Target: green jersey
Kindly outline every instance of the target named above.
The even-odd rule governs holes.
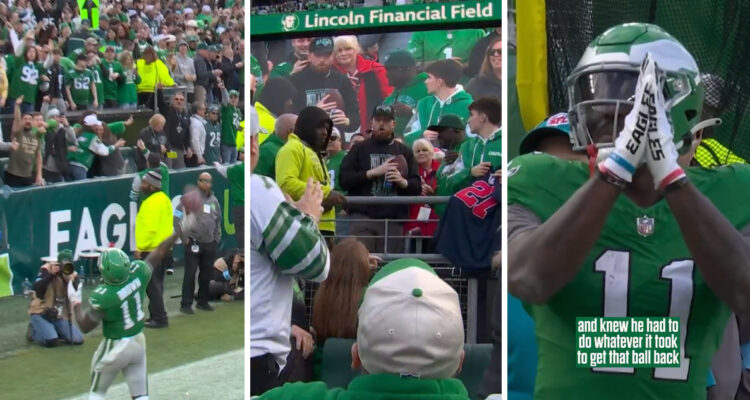
[[[87,69],[82,70],[74,69],[68,72],[66,79],[66,86],[69,86],[72,99],[78,109],[85,109],[88,105],[93,103],[93,95],[91,90],[91,86],[95,79],[94,75],[91,70]]]
[[[106,147],[109,151],[110,155],[115,149],[113,145],[105,146],[97,136],[97,135],[90,131],[86,131],[79,136],[76,144],[77,148],[75,152],[67,152],[67,160],[72,164],[76,164],[83,167],[87,170],[91,167],[96,156],[92,149],[97,147],[102,148]]]
[[[104,87],[102,78],[102,74],[101,65],[90,66],[89,68],[92,72],[94,79],[96,89],[97,93],[97,101],[99,105],[103,104],[104,100]],[[93,103],[93,98],[92,101]]]
[[[481,38],[485,36],[485,32],[480,29],[465,29],[463,30],[431,31],[419,32],[414,33],[408,45],[408,49],[414,56],[418,62],[429,62],[446,59],[458,58],[464,63],[468,62],[471,53],[475,45]]]
[[[276,157],[279,151],[284,145],[286,143],[278,136],[272,133],[259,147],[258,163],[252,173],[265,176],[275,180],[275,163]]]
[[[230,199],[233,206],[244,206],[244,162],[239,162],[227,168],[227,177],[230,182]]]
[[[243,118],[240,108],[228,104],[221,107],[221,123],[222,127],[221,134],[221,144],[228,146],[236,146],[236,137],[237,133],[240,128],[240,123]]]
[[[664,199],[648,207],[641,208],[624,195],[620,195],[612,208],[597,242],[589,253],[575,278],[544,304],[526,304],[527,311],[534,318],[539,356],[534,399],[580,398],[585,399],[705,399],[707,377],[713,356],[721,341],[730,311],[709,287],[695,266],[675,218]],[[681,367],[677,368],[593,368],[576,368],[576,317],[628,317],[671,316],[680,318]],[[562,160],[546,154],[529,154],[514,159],[508,166],[508,204],[524,207],[545,222],[589,179],[590,173],[587,163]],[[750,166],[732,165],[715,169],[689,168],[686,172],[690,180],[736,228],[743,229],[750,221]]]
[[[124,80],[123,84],[119,86],[117,100],[120,105],[127,104],[137,104],[137,85],[141,80],[135,68],[131,69],[124,69],[123,74]]]
[[[427,89],[424,81],[429,76],[425,73],[420,73],[406,86],[401,89],[394,89],[391,95],[382,102],[387,105],[391,105],[395,103],[403,103],[416,111],[417,105],[420,100],[428,95]],[[396,126],[394,132],[397,137],[402,137],[407,124],[412,117],[407,116],[395,116]]]
[[[103,84],[104,98],[100,99],[100,103],[104,100],[117,100],[118,94],[119,84],[117,79],[113,78],[113,74],[119,74],[118,78],[123,76],[123,69],[121,65],[118,61],[109,62],[106,60],[102,60],[102,70],[104,74]]]
[[[205,141],[205,145],[203,157],[205,161],[206,165],[213,165],[214,162],[220,162],[221,160],[220,148],[221,140],[221,122],[213,123],[207,120],[204,126],[206,134]]]
[[[146,289],[151,278],[151,270],[146,262],[138,260],[131,263],[129,278],[123,283],[119,285],[111,285],[104,283],[98,285],[90,295],[89,300],[91,307],[102,315],[103,336],[108,339],[118,339],[135,336],[143,330],[145,314],[142,305],[146,295]]]
[[[26,62],[23,56],[19,57],[15,56],[12,71],[10,74],[10,85],[8,93],[8,97],[14,99],[24,95],[23,101],[32,104],[36,104],[36,98],[38,91],[38,86],[41,78],[46,72],[41,63]]]

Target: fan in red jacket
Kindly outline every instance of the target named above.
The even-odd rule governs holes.
[[[362,51],[356,36],[340,36],[335,39],[334,46],[334,65],[337,69],[348,77],[354,89],[358,96],[361,126],[360,132],[365,132],[369,129],[371,117],[369,114],[374,107],[382,103],[384,99],[392,93],[393,88],[388,81],[385,68],[382,64],[366,59],[361,55]]]
[[[436,191],[437,185],[436,173],[440,165],[440,161],[434,159],[436,151],[431,143],[424,139],[418,139],[413,145],[413,151],[418,165],[418,169],[422,185],[422,195],[427,196],[434,195]],[[409,221],[404,224],[404,235],[411,233],[417,236],[425,236],[432,237],[438,226],[437,219],[439,218],[436,212],[431,206],[423,204],[414,204],[410,206]]]

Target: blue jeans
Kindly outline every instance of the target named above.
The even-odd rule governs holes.
[[[237,152],[237,148],[233,146],[222,145],[220,147],[220,151],[223,164],[231,164],[237,161],[238,154]]]
[[[83,337],[78,327],[74,324],[69,324],[69,322],[63,319],[58,319],[53,323],[45,319],[41,315],[35,314],[31,315],[32,335],[33,341],[41,345],[50,346],[54,345],[57,340],[61,338],[72,344],[83,344]]]
[[[72,178],[73,181],[83,180],[87,179],[87,173],[88,171],[84,168],[78,165],[71,165],[70,168],[70,174]]]

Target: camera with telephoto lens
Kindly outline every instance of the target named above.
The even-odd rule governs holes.
[[[61,268],[61,272],[65,275],[70,275],[75,272],[75,267],[73,263],[71,262],[66,262],[62,264]]]

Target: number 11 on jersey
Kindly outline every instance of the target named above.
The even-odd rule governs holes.
[[[694,263],[692,259],[673,260],[661,268],[659,278],[669,282],[670,286],[669,311],[669,317],[679,317],[680,323],[680,366],[676,368],[654,368],[653,379],[676,380],[687,380],[689,371],[690,359],[685,356],[685,343],[690,311],[693,295],[693,275]],[[628,317],[628,295],[630,270],[630,253],[626,251],[607,250],[595,262],[595,270],[604,274],[604,317]],[[634,367],[624,367],[606,368],[596,367],[591,369],[597,372],[620,373],[634,374]]]

